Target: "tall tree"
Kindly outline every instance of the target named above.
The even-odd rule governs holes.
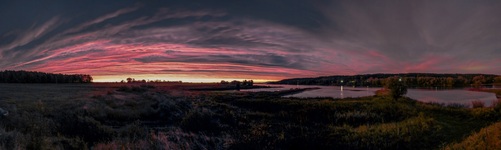
[[[390,77],[386,79],[385,83],[385,87],[388,91],[389,89],[389,96],[394,99],[392,100],[397,100],[401,97],[407,93],[407,87],[400,77]]]

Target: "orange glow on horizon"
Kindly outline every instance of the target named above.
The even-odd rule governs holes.
[[[221,80],[230,81],[236,80],[240,81],[247,80],[252,80],[257,83],[260,83],[280,80],[278,79],[271,79],[249,78],[240,78],[224,77],[218,78],[220,77],[204,77],[197,75],[183,75],[161,74],[135,74],[133,75],[99,75],[93,76],[93,82],[119,82],[123,80],[126,81],[126,78],[133,78],[137,80],[144,80],[142,79],[149,81],[153,80],[170,81],[180,81],[184,82],[201,83],[199,82],[207,83],[220,82]]]

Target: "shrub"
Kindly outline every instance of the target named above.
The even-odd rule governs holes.
[[[0,149],[26,149],[26,138],[22,133],[15,131],[6,132],[3,128],[0,128]]]
[[[462,142],[449,145],[445,148],[446,150],[467,149],[499,149],[501,146],[501,122],[499,122],[492,125],[482,129],[479,132],[475,133],[468,137],[464,140]]]
[[[217,117],[216,119],[215,113],[207,109],[204,109],[200,110],[195,110],[186,115],[183,119],[180,125],[182,129],[189,131],[196,132],[216,133],[221,131],[221,125],[218,119]]]
[[[479,100],[475,100],[470,103],[472,103],[472,107],[475,108],[483,108],[484,106],[484,102]]]
[[[431,146],[433,142],[433,136],[437,136],[436,134],[442,127],[432,118],[427,117],[421,114],[417,117],[410,118],[400,122],[390,123],[386,123],[375,125],[364,125],[357,127],[346,126],[330,127],[331,131],[330,136],[333,141],[344,140],[340,144],[351,149],[370,149],[374,148],[383,149],[422,149],[426,146]]]
[[[131,89],[132,92],[144,92],[148,90],[148,88],[140,86],[132,86]]]
[[[147,90],[153,87],[151,86],[142,86],[144,85],[138,86],[130,86],[130,87],[126,85],[124,85],[120,86],[117,90],[117,91],[126,92],[142,92],[149,91]]]
[[[83,150],[88,149],[86,143],[82,139],[78,138],[69,138],[58,136],[46,137],[48,136],[40,136],[29,134],[24,134],[20,132],[16,131],[11,131],[7,132],[0,127],[0,149],[79,149]]]
[[[115,132],[112,128],[102,124],[98,121],[91,117],[74,116],[70,118],[63,118],[65,119],[61,121],[60,127],[59,125],[60,132],[67,136],[72,137],[80,137],[85,141],[90,143],[88,144],[93,144],[97,142],[101,142],[108,141],[111,139]]]
[[[401,78],[395,77],[390,77],[386,79],[386,83],[385,88],[389,90],[389,95],[395,100],[396,100],[401,97],[407,93],[407,86],[401,80]]]
[[[140,87],[145,88],[152,89],[157,88],[155,86],[147,84],[144,84],[140,85]]]
[[[232,138],[227,135],[216,137],[199,134],[188,133],[184,132],[178,128],[174,128],[166,132],[150,132],[147,136],[142,138],[138,140],[132,140],[129,138],[116,139],[110,142],[96,144],[93,149],[155,149],[228,149],[228,146],[233,143]]]
[[[501,115],[492,108],[475,108],[477,109],[473,109],[470,111],[472,116],[475,118],[485,120],[495,121],[499,120],[499,116]]]
[[[492,106],[493,107],[495,111],[497,111],[501,113],[501,99],[500,99],[493,101]]]
[[[389,90],[387,89],[380,89],[382,90],[377,90],[375,93],[376,96],[386,96],[390,95],[389,92]]]
[[[129,86],[124,85],[120,86],[117,90],[118,91],[126,92],[130,92],[131,90],[131,88]]]

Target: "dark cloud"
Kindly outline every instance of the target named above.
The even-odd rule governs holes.
[[[428,55],[448,57],[441,63],[446,63],[471,60],[478,61],[500,57],[501,53],[495,53],[501,46],[497,41],[501,36],[501,31],[497,26],[501,25],[501,19],[495,17],[499,12],[500,2],[492,1],[475,2],[471,1],[344,1],[335,5],[328,5],[322,8],[330,18],[330,24],[334,25],[334,28],[325,28],[324,38],[329,39],[333,42],[334,46],[355,51],[376,50],[396,61],[418,64],[427,62]],[[446,66],[442,68],[444,72],[453,66]],[[450,65],[457,65],[455,62]]]
[[[308,60],[300,60],[303,58],[300,56],[282,56],[274,54],[258,55],[247,54],[231,55],[225,55],[221,54],[217,55],[209,55],[191,56],[178,53],[178,55],[163,56],[155,55],[150,55],[137,58],[134,58],[134,60],[144,63],[167,62],[175,62],[198,63],[230,63],[248,66],[253,66],[276,67],[281,67],[299,69],[306,69],[300,62],[304,62]]]
[[[182,74],[186,73],[190,74],[197,73],[216,73],[221,74],[219,73],[228,74],[233,74],[237,73],[242,74],[260,76],[290,76],[295,74],[284,72],[273,72],[263,71],[259,72],[247,70],[244,69],[246,68],[238,68],[240,69],[230,70],[162,70],[162,72],[167,73],[171,73]]]

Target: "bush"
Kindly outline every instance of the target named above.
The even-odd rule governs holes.
[[[385,88],[389,90],[389,95],[395,100],[396,100],[401,97],[407,93],[407,86],[401,80],[401,78],[395,77],[390,77],[386,79],[386,83]]]
[[[116,133],[115,132],[112,128],[102,124],[98,121],[91,117],[87,117],[76,116],[69,118],[65,118],[65,120],[61,120],[61,123],[59,127],[61,133],[62,133],[67,136],[72,137],[79,137],[90,144],[93,144],[99,142],[103,142],[111,140],[112,136]]]
[[[24,134],[17,131],[11,131],[7,132],[0,127],[0,149],[75,149],[75,150],[79,149],[83,150],[88,149],[86,143],[82,139],[78,138],[69,138],[58,136],[46,137],[48,136],[40,136],[29,134]]]
[[[117,91],[126,92],[142,92],[149,91],[147,90],[155,87],[153,86],[142,85],[140,86],[129,86],[131,87],[124,85],[120,86],[117,90]]]
[[[433,145],[433,136],[437,136],[436,134],[441,128],[433,118],[425,117],[422,113],[417,117],[410,118],[400,122],[392,123],[386,123],[375,125],[363,125],[355,128],[347,125],[339,127],[331,127],[330,137],[334,140],[344,140],[340,143],[345,147],[352,149],[370,149],[374,148],[383,149],[420,149]]]
[[[501,113],[501,99],[499,99],[494,101],[493,100],[492,106],[494,109],[496,111]]]
[[[483,108],[484,106],[484,102],[479,100],[476,100],[471,102],[472,103],[472,107],[475,108]]]
[[[127,92],[131,91],[130,87],[125,85],[120,86],[117,90],[118,91]]]
[[[96,144],[92,149],[228,149],[228,146],[233,143],[231,137],[226,136],[216,137],[199,134],[188,133],[184,132],[178,128],[173,128],[175,129],[170,129],[166,132],[150,132],[147,136],[142,138],[138,140],[132,140],[129,138],[123,138],[119,140],[119,138],[110,142]]]
[[[152,89],[157,88],[155,86],[147,84],[144,84],[140,85],[140,87],[145,88]]]
[[[207,109],[202,109],[200,110],[195,110],[186,115],[183,119],[180,125],[182,129],[189,131],[195,132],[216,133],[220,132],[222,128],[218,118],[216,118],[215,113]]]
[[[148,88],[140,86],[132,86],[131,89],[132,92],[144,92],[148,90]]]
[[[495,121],[499,120],[500,113],[495,111],[493,108],[476,108],[471,110],[471,115],[475,118],[485,120]]]
[[[501,146],[501,122],[499,122],[492,125],[482,129],[479,132],[475,133],[468,137],[466,139],[459,143],[452,144],[448,146],[445,148],[446,150],[467,149],[499,149]]]
[[[26,149],[26,138],[22,133],[15,131],[6,132],[4,129],[0,128],[0,149]]]

